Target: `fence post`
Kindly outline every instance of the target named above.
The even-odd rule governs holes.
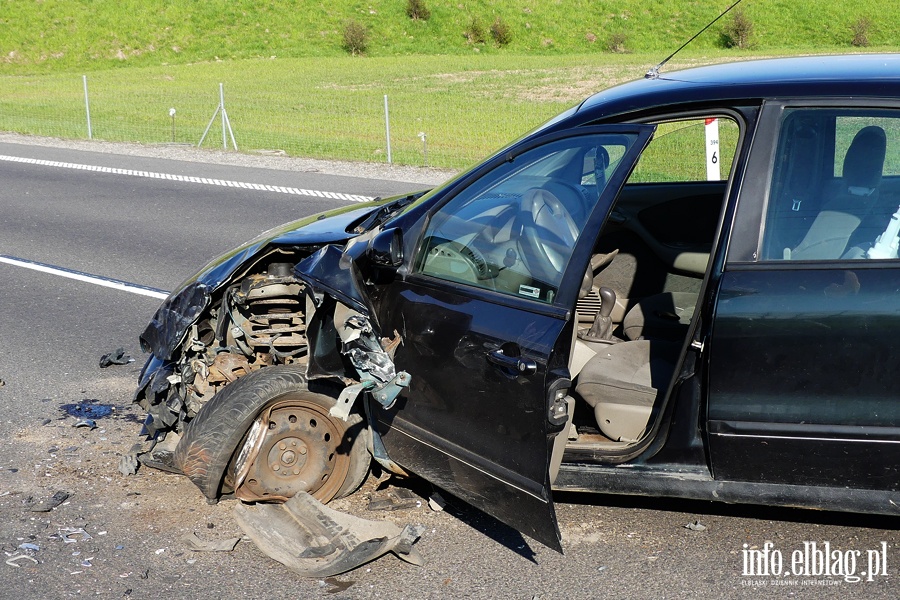
[[[223,83],[220,82],[220,96],[221,118],[222,125],[223,145],[223,149],[226,150],[228,149],[226,136],[227,132],[226,121],[226,117],[224,101],[224,92]]]
[[[92,141],[92,129],[90,113],[89,102],[87,79],[86,75],[83,75],[83,82],[85,103],[86,109],[87,123],[88,139]]]
[[[197,146],[201,147],[217,116],[221,113],[221,117],[223,132],[223,148],[227,151],[227,137],[229,134],[235,151],[238,150],[233,132],[224,104],[224,94],[223,83],[220,83],[220,101],[213,114]]]
[[[385,93],[384,98],[384,107],[386,130],[387,152],[387,160],[389,165],[392,165],[391,144],[390,125],[389,118],[388,101],[388,97]]]
[[[423,166],[428,166],[427,157],[427,134],[424,132],[419,132],[418,137],[422,140],[423,144]]]

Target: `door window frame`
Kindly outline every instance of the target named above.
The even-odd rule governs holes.
[[[593,245],[614,201],[655,131],[656,125],[641,123],[626,124],[592,125],[563,130],[538,137],[493,158],[480,169],[479,175],[449,194],[429,210],[412,248],[408,278],[418,284],[524,310],[568,319],[574,308],[584,269],[574,269],[575,265],[587,264]],[[425,243],[429,226],[434,215],[455,198],[486,177],[490,177],[498,167],[538,147],[569,138],[603,134],[627,134],[636,135],[635,141],[622,157],[620,165],[612,174],[580,231],[560,281],[558,292],[551,303],[512,295],[454,281],[445,280],[422,273],[416,267]]]

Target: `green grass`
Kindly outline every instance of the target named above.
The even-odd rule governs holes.
[[[428,21],[414,21],[405,16],[406,0],[377,0],[340,2],[273,0],[262,2],[247,0],[183,0],[155,2],[131,0],[0,0],[0,74],[104,69],[125,66],[144,66],[255,58],[339,57],[347,53],[341,48],[341,33],[348,19],[357,20],[370,30],[370,56],[454,54],[468,57],[476,53],[501,54],[607,54],[611,35],[623,35],[626,50],[664,55],[678,47],[731,4],[731,0],[713,2],[694,0],[489,0],[424,0],[432,13]],[[852,25],[862,17],[872,21],[869,37],[872,47],[897,47],[900,42],[900,4],[878,0],[835,2],[831,0],[747,0],[740,6],[754,24],[753,43],[756,51],[851,48]],[[513,40],[501,49],[489,37],[484,44],[470,44],[463,34],[475,19],[486,29],[499,17],[509,26]],[[694,51],[721,47],[721,35],[727,16],[691,45]]]
[[[131,0],[0,0],[0,130],[63,137],[87,138],[81,74],[88,74],[94,138],[160,144],[173,141],[169,108],[176,108],[175,142],[197,144],[218,103],[218,83],[224,83],[227,109],[240,150],[269,149],[303,156],[373,161],[386,161],[384,95],[389,96],[393,161],[405,164],[423,164],[426,152],[419,133],[426,134],[429,165],[462,169],[592,93],[641,75],[728,6],[693,0],[511,0],[425,1],[432,14],[428,21],[412,21],[405,15],[406,0],[375,0],[345,3],[229,0],[147,2]],[[900,6],[869,0],[841,4],[829,1],[747,0],[741,6],[754,22],[753,52],[721,49],[721,21],[678,56],[668,68],[764,55],[850,51],[851,25],[862,16],[871,18],[870,42],[884,50],[898,47],[900,30],[892,25],[900,14]],[[512,40],[507,46],[468,43],[463,33],[476,18],[486,30],[498,16],[511,28]],[[367,57],[350,57],[341,47],[341,29],[351,17],[365,24],[371,34]],[[623,34],[628,54],[614,54],[606,50],[611,35]],[[205,145],[222,147],[221,129],[217,119]]]
[[[96,71],[88,74],[93,137],[104,140],[161,143],[173,141],[169,108],[176,108],[176,142],[197,144],[218,103],[218,82],[224,82],[227,111],[240,149],[279,149],[293,155],[375,161],[386,161],[384,94],[389,96],[393,161],[417,165],[425,161],[420,131],[427,135],[428,164],[459,169],[485,156],[587,96],[612,84],[640,77],[656,57],[639,55],[613,56],[600,63],[595,56],[530,56],[487,55],[473,58],[457,56],[359,59],[348,57],[237,61]],[[0,77],[0,130],[64,137],[87,138],[82,78],[74,73]],[[204,146],[222,147],[221,128],[217,118]],[[731,53],[719,52],[717,60],[731,58]]]

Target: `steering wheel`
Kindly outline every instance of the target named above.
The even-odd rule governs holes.
[[[477,280],[483,280],[492,279],[497,276],[497,269],[487,262],[482,253],[475,247],[448,240],[433,247],[429,252],[430,257],[437,257],[442,256],[451,260],[457,260],[467,263],[471,268],[472,272]]]
[[[557,281],[569,258],[569,251],[574,245],[579,233],[579,229],[565,206],[555,194],[543,188],[531,188],[523,194],[519,218],[521,223],[519,243],[523,250],[523,258],[532,273],[547,282]]]

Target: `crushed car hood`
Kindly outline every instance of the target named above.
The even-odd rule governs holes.
[[[305,246],[312,251],[330,244],[342,245],[378,222],[377,215],[380,209],[396,204],[404,206],[422,194],[401,196],[338,208],[288,223],[264,232],[252,240],[217,258],[178,286],[161,305],[140,337],[143,350],[164,361],[170,360],[186,332],[197,316],[207,308],[214,292],[229,280],[234,271],[273,246]],[[191,308],[186,315],[185,306]]]

